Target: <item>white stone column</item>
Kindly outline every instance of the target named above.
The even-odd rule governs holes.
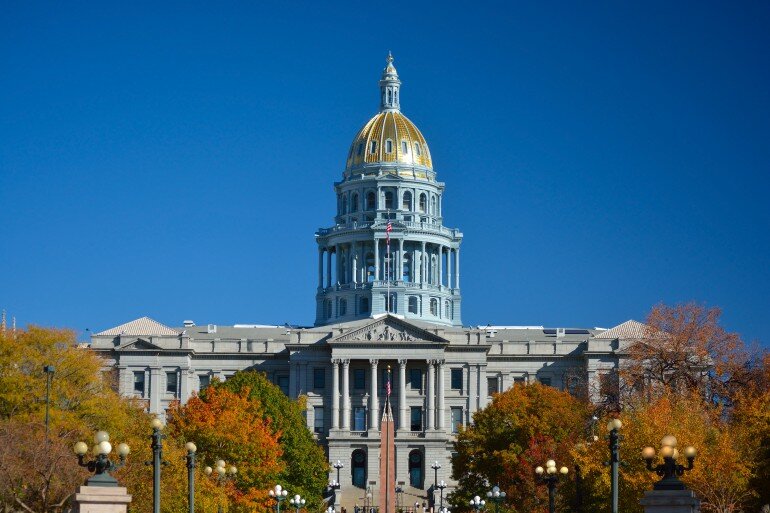
[[[378,359],[370,359],[371,370],[370,387],[369,423],[370,429],[375,431],[379,430],[379,415],[377,370],[378,363]]]
[[[334,269],[335,267],[334,278],[334,285],[338,284],[343,282],[340,276],[341,262],[341,250],[340,245],[336,244],[334,247],[335,262]]]
[[[323,288],[323,262],[324,248],[320,247],[318,249],[318,289]]]
[[[354,284],[358,283],[358,254],[357,247],[359,243],[355,242],[351,244],[351,271],[352,281]]]
[[[444,372],[445,360],[438,360],[437,385],[438,406],[437,411],[437,430],[444,430],[445,426],[445,395]]]
[[[376,238],[374,242],[374,247],[375,269],[375,281],[380,281],[380,272],[379,257],[380,239]]]
[[[403,272],[404,266],[403,268],[404,256],[404,239],[400,238],[402,239],[398,239],[399,243],[398,264],[398,270],[396,278],[399,282],[403,280]]]
[[[343,400],[342,407],[342,429],[348,431],[350,430],[351,403],[349,389],[349,371],[350,359],[342,359],[342,396]]]
[[[331,279],[332,263],[331,248],[327,246],[326,250],[327,260],[327,267],[326,278],[327,288],[332,286],[331,285]]]
[[[469,393],[468,404],[468,423],[472,417],[472,414],[476,412],[478,408],[478,375],[477,366],[471,363],[468,368],[468,389]]]
[[[159,367],[152,367],[150,370],[150,381],[149,385],[150,397],[150,405],[149,412],[155,414],[160,414],[161,412],[160,402],[161,390],[161,382],[160,384],[161,370]]]
[[[452,252],[455,251],[451,248],[447,248],[446,257],[446,275],[447,287],[452,288],[452,282],[454,281],[452,278]]]
[[[340,415],[339,406],[339,367],[340,359],[332,359],[332,364],[332,429],[339,429],[339,419]]]
[[[487,371],[486,373],[487,366],[479,364],[478,368],[479,380],[478,388],[479,392],[479,409],[482,409],[486,407],[488,403],[487,376]]]
[[[460,288],[460,249],[459,246],[456,250],[456,261],[455,282],[455,288]]]
[[[408,428],[407,419],[408,411],[406,403],[406,371],[407,359],[398,359],[399,367],[399,430],[407,430]]]
[[[422,240],[421,247],[421,256],[420,260],[421,270],[421,283],[428,284],[427,275],[427,266],[426,243]]]
[[[438,249],[438,283],[439,287],[443,286],[443,246],[439,244]]]
[[[434,368],[435,360],[427,360],[427,381],[426,386],[427,408],[427,421],[426,426],[427,430],[433,430],[435,426],[434,419],[435,421],[435,370]]]

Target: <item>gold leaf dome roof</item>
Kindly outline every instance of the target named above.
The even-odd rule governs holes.
[[[387,110],[372,117],[357,134],[351,145],[345,171],[362,171],[366,167],[384,164],[412,166],[418,166],[432,171],[432,163],[428,146],[424,137],[415,124],[399,111],[395,110]]]
[[[380,82],[381,98],[380,112],[370,119],[359,131],[352,142],[348,155],[345,175],[363,174],[376,171],[377,168],[388,167],[400,175],[427,178],[433,178],[433,167],[428,144],[419,129],[400,110],[400,100],[399,96],[401,83],[393,63],[393,57],[389,54]]]

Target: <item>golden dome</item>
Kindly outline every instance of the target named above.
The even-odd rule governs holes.
[[[429,148],[424,137],[417,127],[404,115],[399,110],[387,110],[377,114],[366,123],[356,136],[350,148],[345,172],[358,173],[364,173],[367,168],[384,165],[398,167],[406,166],[410,169],[403,169],[404,173],[410,176],[427,177],[425,171],[432,171],[432,165]]]

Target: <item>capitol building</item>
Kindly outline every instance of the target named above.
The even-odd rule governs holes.
[[[640,336],[644,325],[632,320],[611,329],[533,326],[467,326],[462,324],[461,261],[462,231],[444,225],[443,182],[439,181],[428,143],[416,125],[401,112],[401,82],[390,55],[379,81],[380,110],[357,132],[348,151],[342,179],[334,184],[337,208],[331,225],[316,231],[317,253],[317,277],[315,324],[311,327],[240,324],[226,326],[185,321],[174,328],[145,317],[91,335],[91,344],[117,371],[120,393],[143,400],[149,411],[163,416],[173,400],[183,402],[217,378],[224,381],[238,371],[252,369],[263,372],[290,397],[306,396],[306,423],[326,450],[330,461],[342,460],[340,503],[351,511],[354,504],[363,504],[367,491],[378,497],[380,440],[379,424],[386,392],[387,369],[393,376],[391,402],[395,423],[396,482],[404,491],[406,505],[433,498],[434,461],[440,465],[436,477],[452,486],[450,460],[458,427],[471,423],[474,412],[488,405],[492,395],[515,384],[537,382],[568,390],[575,375],[597,391],[601,377],[617,369],[625,342]]]

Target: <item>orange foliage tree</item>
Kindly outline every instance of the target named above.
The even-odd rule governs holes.
[[[224,509],[232,509],[236,511],[270,511],[267,496],[268,489],[277,482],[277,477],[283,469],[281,461],[282,450],[278,440],[279,434],[272,431],[269,420],[264,418],[262,405],[258,399],[250,398],[248,388],[236,393],[222,386],[210,386],[199,395],[191,398],[186,405],[172,408],[169,413],[168,426],[170,434],[179,441],[193,441],[198,447],[199,478],[202,506],[222,505]],[[218,483],[214,475],[208,476],[201,474],[201,469],[206,466],[214,467],[216,461],[221,459],[237,467],[238,472],[231,480]]]

